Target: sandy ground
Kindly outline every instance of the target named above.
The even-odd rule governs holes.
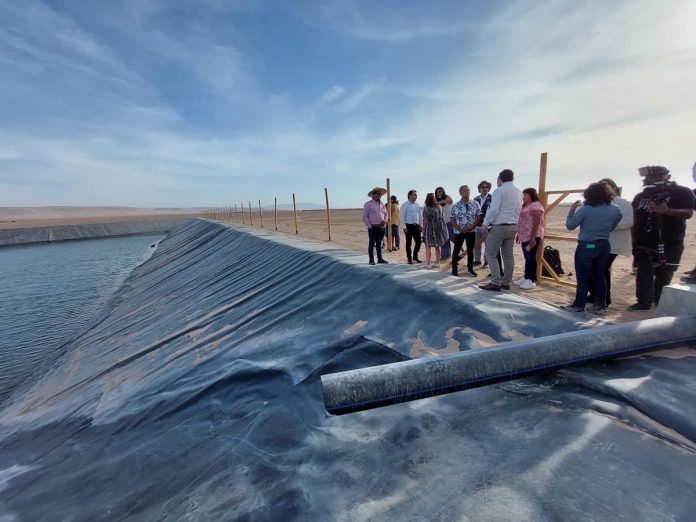
[[[155,209],[128,207],[0,207],[0,229],[28,228],[33,227],[114,222],[177,219],[202,216],[202,209]]]
[[[172,219],[201,216],[204,214],[187,209],[136,209],[125,207],[46,207],[19,215],[7,208],[0,208],[0,228],[9,228],[155,219]],[[612,321],[624,322],[654,317],[655,311],[637,312],[627,312],[626,307],[635,302],[635,286],[634,277],[631,273],[632,258],[619,256],[613,266],[612,291],[612,304],[605,318]],[[364,251],[367,264],[367,233],[361,221],[361,209],[331,210],[331,244],[351,250]],[[568,236],[572,241],[551,240],[545,243],[559,249],[564,270],[574,274],[573,257],[576,235],[567,231],[564,226],[567,208],[559,207],[547,215],[546,229],[548,234]],[[308,210],[298,212],[298,237],[322,243],[329,243],[326,215],[325,211]],[[511,291],[557,306],[572,302],[575,288],[544,281],[538,284],[536,289],[525,291],[513,286]],[[681,266],[675,275],[674,282],[678,282],[682,274],[696,266],[696,217],[688,221],[684,253]],[[295,237],[294,213],[286,211],[278,211],[278,232]],[[401,249],[385,255],[390,262],[406,263],[403,233],[401,232]],[[523,275],[523,256],[520,248],[516,246],[514,280]],[[273,211],[263,211],[263,229],[274,231],[275,227]],[[479,269],[477,278],[466,278],[477,284],[487,282],[488,270]],[[227,221],[242,224],[241,214],[225,216]],[[261,218],[257,210],[252,216],[254,227],[261,227]],[[442,264],[438,271],[449,273],[449,265]],[[574,275],[562,276],[564,280],[574,283]],[[245,214],[245,224],[250,225],[249,215]],[[423,252],[420,259],[426,259]]]

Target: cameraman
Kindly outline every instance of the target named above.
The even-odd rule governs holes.
[[[635,257],[637,264],[636,289],[637,303],[628,307],[629,311],[650,310],[653,302],[658,303],[664,286],[670,283],[674,272],[679,265],[684,248],[684,239],[686,227],[686,220],[692,217],[695,205],[693,191],[670,181],[669,170],[662,166],[649,166],[638,169],[644,180],[644,189],[633,199],[634,219],[633,233]]]

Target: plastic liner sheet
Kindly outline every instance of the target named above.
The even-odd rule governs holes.
[[[479,292],[468,282],[404,266],[367,266],[364,256],[197,219],[171,232],[151,258],[133,272],[98,321],[77,338],[51,372],[19,389],[0,413],[0,517],[23,520],[178,519],[312,520],[689,520],[696,511],[696,395],[694,351],[682,349],[563,371],[549,375],[340,417],[328,417],[323,409],[319,375],[460,350],[484,349],[491,344],[570,331],[580,327],[571,316],[520,297]]]

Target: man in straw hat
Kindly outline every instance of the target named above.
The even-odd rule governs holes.
[[[382,256],[382,241],[385,235],[385,229],[388,218],[387,210],[385,204],[381,201],[381,197],[387,192],[385,188],[375,187],[366,195],[371,199],[365,203],[362,218],[368,230],[369,243],[368,245],[369,265],[375,265],[374,252],[375,246],[377,251],[377,263],[384,264],[388,263]]]

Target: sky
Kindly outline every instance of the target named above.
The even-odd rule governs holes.
[[[577,189],[604,177],[613,177],[630,197],[641,187],[637,168],[644,165],[667,165],[677,182],[689,186],[696,153],[696,4],[693,0],[478,1],[346,0],[289,1],[241,0],[0,0],[0,206],[87,205],[122,205],[146,207],[224,206],[251,200],[289,202],[294,191],[298,201],[322,203],[326,186],[333,207],[359,207],[370,189],[391,180],[392,191],[403,201],[412,187],[423,196],[441,184],[453,195],[461,185],[495,180],[500,169],[513,168],[519,188],[538,186],[539,153],[548,152],[548,189]]]

